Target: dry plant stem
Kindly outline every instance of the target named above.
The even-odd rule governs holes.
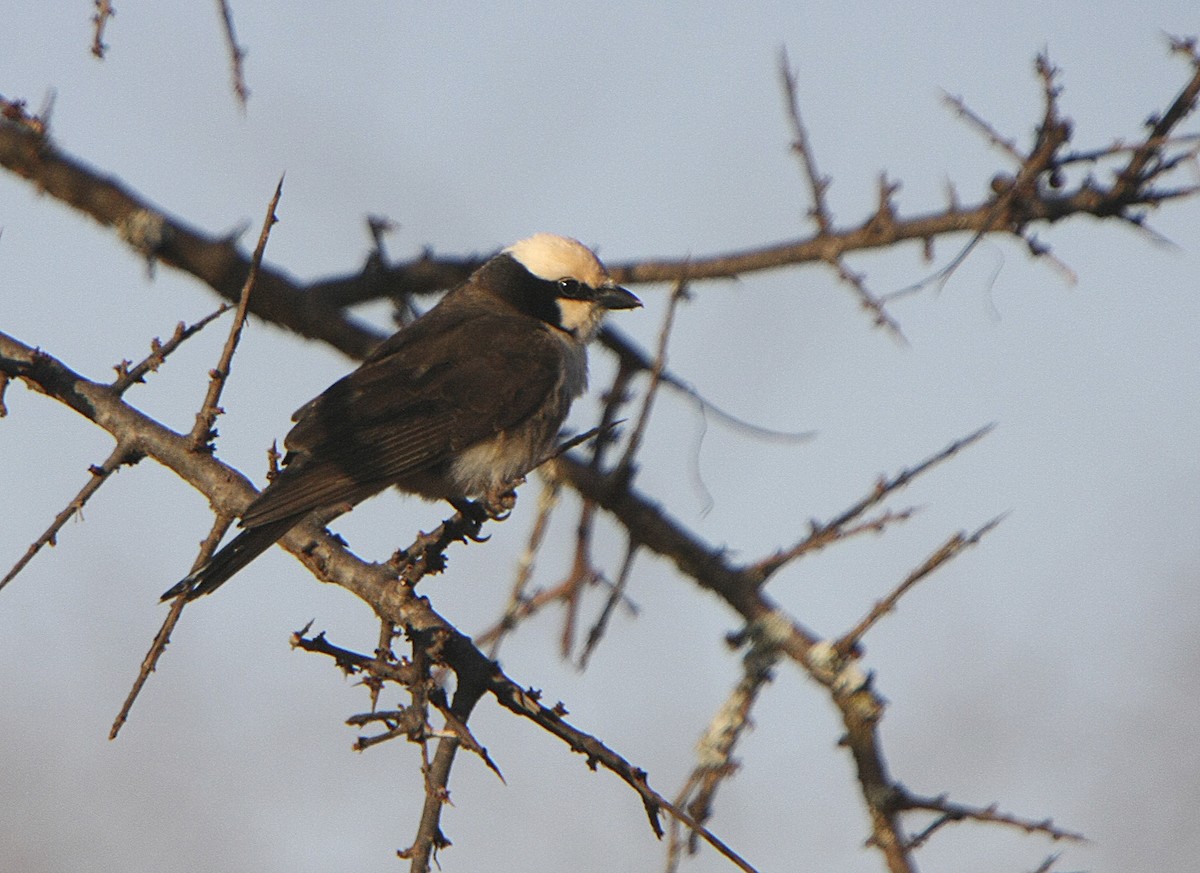
[[[269,203],[247,276],[240,294],[235,317],[217,366],[211,371],[208,389],[191,434],[194,448],[198,449],[209,444],[215,436],[213,425],[217,416],[220,412],[219,403],[221,393],[229,375],[232,359],[241,336],[249,309],[249,302],[259,275],[262,260],[272,226],[278,220],[275,214],[282,192],[283,177],[281,177]]]
[[[569,602],[577,585],[574,579],[568,577],[558,584],[549,588],[540,590],[529,596],[523,596],[517,601],[510,601],[505,613],[496,624],[473,637],[480,646],[492,646],[496,648],[505,635],[513,630],[519,622],[536,614],[544,607],[559,602]],[[493,657],[490,650],[489,655]]]
[[[237,42],[234,28],[232,11],[227,0],[217,0],[218,12],[221,18],[223,32],[230,58],[231,76],[233,90],[243,111],[246,107],[249,91],[245,83],[243,65],[246,52]]]
[[[430,868],[430,861],[437,849],[449,845],[439,826],[441,810],[449,799],[448,787],[450,771],[462,738],[455,733],[439,739],[432,763],[427,766],[425,799],[416,837],[411,847],[400,855],[410,858],[410,873],[426,873]],[[449,715],[465,726],[474,707],[487,689],[485,677],[477,672],[460,672],[456,671],[458,683]],[[414,655],[417,647],[414,641]]]
[[[884,758],[877,728],[885,703],[867,682],[846,680],[853,677],[854,659],[840,656],[834,647],[784,613],[762,588],[760,572],[754,565],[739,568],[729,562],[724,552],[702,543],[633,488],[597,473],[578,461],[566,456],[558,461],[559,474],[613,515],[626,528],[632,541],[673,560],[682,572],[721,597],[749,623],[771,628],[771,637],[778,650],[803,667],[809,675],[827,688],[842,716],[846,734],[845,744],[853,759],[860,788],[871,819],[872,842],[880,848],[891,873],[910,873],[914,869],[895,801],[901,790],[891,777]],[[893,489],[932,465],[933,459],[896,477]],[[970,442],[983,434],[978,433],[958,443]],[[947,451],[957,451],[958,442]]]
[[[1,590],[19,574],[45,545],[55,546],[57,535],[68,521],[77,514],[81,513],[86,503],[112,475],[122,466],[136,464],[142,457],[136,450],[119,441],[107,459],[100,465],[90,467],[91,478],[61,512],[58,513],[50,525],[28,548],[24,554],[0,581]]]
[[[1055,84],[1056,71],[1044,54],[1038,56],[1035,67],[1043,86],[1043,117],[1036,130],[1034,145],[1028,156],[1023,156],[1016,177],[999,174],[993,178],[991,186],[997,197],[992,206],[987,221],[977,229],[955,257],[931,277],[897,293],[901,294],[930,283],[945,283],[988,233],[994,230],[1006,229],[1025,240],[1030,251],[1034,256],[1050,254],[1047,247],[1036,245],[1026,233],[1031,217],[1025,214],[1030,204],[1043,197],[1043,176],[1053,177],[1058,167],[1058,153],[1068,145],[1072,125],[1058,115],[1059,90]],[[1051,190],[1058,185],[1050,184]]]
[[[1026,156],[1022,154],[1013,140],[1005,137],[988,122],[970,108],[961,96],[952,95],[943,91],[942,97],[943,103],[952,108],[960,118],[965,121],[978,132],[992,145],[1020,165],[1026,160]]]
[[[832,218],[825,195],[832,180],[818,172],[807,130],[800,113],[796,78],[785,48],[780,54],[778,66],[785,97],[785,105],[793,136],[791,148],[801,161],[808,183],[813,203],[809,214],[816,224],[819,235],[828,235],[832,228]]]
[[[600,613],[587,635],[578,663],[581,670],[586,669],[591,656],[602,640],[610,619],[616,607],[624,598],[637,552],[636,546],[630,541],[616,579]]]
[[[392,642],[396,635],[396,627],[389,621],[381,618],[379,636],[375,652],[376,659],[383,664],[395,663],[396,658],[392,650]],[[369,682],[371,711],[376,711],[378,699],[382,689],[382,682],[376,681]]]
[[[405,686],[420,680],[417,671],[411,663],[399,662],[384,662],[366,655],[336,646],[328,642],[323,631],[310,639],[307,635],[310,627],[293,632],[290,639],[290,646],[312,653],[325,655],[333,659],[340,670],[347,675],[361,674],[377,676],[381,680],[392,681]]]
[[[597,739],[573,727],[564,720],[561,704],[552,709],[542,705],[536,692],[523,690],[506,678],[497,666],[489,689],[499,703],[518,715],[530,719],[567,744],[572,751],[586,756],[588,767],[594,770],[598,764],[613,772],[640,794],[651,825],[659,837],[663,834],[659,818],[660,811],[665,811],[696,832],[723,855],[744,871],[753,871],[752,867],[686,812],[649,787],[645,771],[634,766]]]

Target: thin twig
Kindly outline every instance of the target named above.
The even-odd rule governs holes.
[[[108,46],[103,41],[104,30],[110,18],[115,15],[115,11],[110,0],[94,0],[95,12],[91,20],[94,26],[93,37],[91,52],[97,59],[104,59]]]
[[[810,523],[810,533],[793,546],[747,568],[750,573],[763,574],[764,581],[784,566],[811,552],[816,552],[835,542],[839,542],[866,533],[880,534],[894,524],[907,521],[918,511],[914,506],[898,510],[887,510],[872,518],[854,524],[854,519],[869,507],[862,507],[861,502],[829,522],[821,524],[814,521]],[[887,487],[889,483],[884,483],[882,495],[878,485],[868,498],[881,498],[894,489]],[[860,508],[859,512],[851,517],[846,515]]]
[[[949,801],[946,796],[923,797],[904,792],[897,802],[898,807],[905,810],[921,810],[942,814],[926,830],[913,838],[914,846],[927,840],[933,831],[948,823],[970,821],[1002,825],[1019,829],[1027,833],[1041,833],[1053,839],[1080,842],[1086,841],[1086,837],[1081,833],[1065,830],[1054,825],[1051,819],[1034,820],[1000,812],[995,804],[984,807],[972,806]]]
[[[680,280],[675,283],[660,330],[658,345],[647,388],[643,396],[641,408],[623,454],[611,476],[619,481],[632,479],[634,460],[649,422],[655,397],[661,384],[661,376],[666,364],[667,349],[679,306],[688,296],[686,281]],[[584,669],[592,653],[602,638],[612,612],[623,597],[637,549],[635,543],[630,539],[622,566],[597,620],[589,631],[579,659],[580,668]],[[579,573],[580,578],[603,579],[601,575],[593,571],[589,574]],[[585,538],[583,525],[581,521],[579,543],[590,541],[590,537]],[[593,459],[593,466],[599,463],[597,454]],[[590,531],[590,512],[587,516]],[[614,393],[619,387],[614,384]]]
[[[785,105],[793,136],[791,148],[800,160],[806,177],[813,202],[808,214],[816,224],[819,236],[828,235],[832,230],[832,217],[825,197],[831,180],[819,173],[807,131],[800,114],[796,74],[790,63],[786,48],[782,48],[780,52],[778,67],[785,98]]]
[[[800,112],[796,74],[790,64],[786,50],[782,48],[779,60],[780,76],[785,98],[785,107],[792,132],[791,150],[799,157],[808,185],[813,204],[808,213],[817,226],[816,239],[834,237],[833,219],[826,195],[832,179],[819,173],[808,133]],[[883,328],[899,339],[904,339],[898,324],[886,311],[881,299],[869,291],[862,275],[849,268],[839,254],[826,250],[820,258],[835,269],[841,279],[853,289],[862,308],[870,313],[876,326]],[[872,233],[879,233],[878,218],[885,213],[888,203],[887,197],[881,197],[880,211],[866,225]]]
[[[121,441],[102,464],[90,466],[89,470],[91,477],[85,485],[55,518],[50,525],[28,548],[24,554],[0,581],[1,590],[17,576],[45,545],[55,546],[57,535],[71,518],[81,513],[85,504],[99,489],[121,466],[135,464],[143,457],[134,444]]]
[[[410,873],[426,873],[430,868],[430,860],[435,857],[438,849],[450,845],[440,828],[441,809],[449,802],[449,774],[458,749],[463,742],[459,734],[453,733],[440,739],[432,761],[425,765],[426,787],[425,800],[417,833],[412,845],[408,849],[396,853],[403,858],[410,858]],[[470,673],[461,669],[456,671],[458,682],[447,716],[452,715],[464,728],[474,707],[488,689],[484,676],[478,673]],[[414,658],[418,655],[419,648],[414,644]]]
[[[536,694],[523,689],[498,670],[491,679],[489,688],[500,704],[515,713],[533,721],[568,745],[573,751],[585,756],[591,770],[599,765],[615,774],[641,795],[651,825],[658,837],[664,835],[658,814],[664,811],[695,832],[725,857],[746,873],[755,873],[751,865],[688,812],[650,788],[645,771],[635,766],[594,737],[574,727],[564,720],[561,705],[552,709],[542,705]]]
[[[661,377],[667,361],[667,350],[679,305],[689,297],[686,280],[680,279],[675,283],[660,330],[657,349],[653,363],[650,369],[649,383],[643,396],[641,408],[623,454],[615,470],[615,478],[626,479],[632,475],[634,459],[639,449],[652,412],[654,401],[661,383]]]
[[[563,658],[569,658],[575,646],[575,630],[579,620],[583,591],[586,586],[603,580],[603,575],[594,565],[591,558],[591,547],[597,509],[594,501],[584,498],[576,528],[574,555],[571,571],[553,590],[555,599],[561,601],[564,607],[562,630],[560,634],[560,653]],[[630,400],[629,386],[638,369],[636,363],[621,356],[611,384],[603,396],[604,403],[600,418],[600,426],[610,432],[617,425],[621,407]],[[613,441],[609,438],[595,440],[589,461],[591,469],[598,471],[603,467],[606,454]],[[531,607],[539,601],[551,602],[551,598],[539,597],[530,602]],[[532,610],[527,610],[526,614],[532,614]]]
[[[232,86],[241,108],[245,111],[249,94],[244,78],[243,63],[246,53],[245,49],[237,43],[233,22],[232,11],[227,0],[217,0],[224,35],[230,58]]]
[[[862,515],[889,495],[906,486],[917,477],[944,462],[989,434],[996,425],[989,424],[955,441],[937,453],[912,467],[904,469],[889,479],[880,479],[869,493],[837,516],[825,523],[811,522],[811,533],[791,547],[748,566],[745,571],[761,584],[785,565],[807,553],[822,548],[833,541],[847,536],[848,526]],[[856,528],[854,532],[880,529],[891,522],[906,520],[911,514],[910,509],[893,514],[885,514]]]
[[[833,645],[844,656],[857,649],[859,643],[867,631],[886,615],[894,610],[900,598],[918,582],[966,549],[978,544],[983,537],[997,526],[1004,519],[1003,515],[994,518],[970,534],[959,532],[950,537],[945,543],[907,576],[884,598],[877,602],[865,617]]]
[[[110,729],[109,740],[115,740],[126,721],[136,700],[170,641],[170,636],[181,617],[186,602],[186,592],[182,592],[172,603],[140,666],[138,674]],[[230,516],[218,514],[208,535],[201,545],[198,555],[192,567],[193,571],[199,568],[215,551],[232,521]]]
[[[968,106],[963,98],[943,91],[942,96],[943,103],[955,110],[958,116],[965,121],[985,138],[989,143],[1014,160],[1019,166],[1027,160],[1027,156],[1020,151],[1013,140],[1005,137],[992,125]]]
[[[186,340],[197,333],[214,320],[231,308],[229,304],[222,304],[218,309],[188,327],[182,322],[178,323],[171,337],[164,343],[157,338],[151,340],[151,354],[135,365],[131,366],[125,361],[116,367],[118,377],[112,384],[113,389],[119,396],[135,384],[142,383],[148,373],[156,371],[164,362],[166,358]]]
[[[611,617],[617,605],[624,600],[625,593],[637,552],[637,545],[631,539],[627,545],[626,552],[615,582],[612,586],[601,612],[587,635],[578,661],[580,670],[586,669],[591,656],[603,637]]]
[[[871,315],[874,325],[885,330],[903,345],[908,346],[908,341],[898,323],[886,310],[886,304],[889,298],[876,295],[867,287],[864,274],[850,269],[844,258],[836,258],[831,263],[842,282],[850,286],[856,294],[860,307]]]
[[[491,629],[475,636],[478,645],[486,647],[489,658],[496,658],[505,636],[514,629],[519,621],[529,614],[528,606],[530,602],[526,590],[532,578],[536,558],[548,531],[550,518],[558,505],[561,492],[561,483],[550,471],[542,475],[543,486],[538,499],[538,511],[525,549],[518,560],[514,579],[503,615]]]
[[[386,664],[394,663],[396,659],[392,649],[392,642],[396,634],[396,626],[387,619],[381,619],[379,635],[375,652],[376,659],[380,662]],[[370,689],[370,704],[372,712],[376,710],[383,683],[372,676],[366,683]]]
[[[283,180],[281,176],[267,209],[260,235],[251,260],[251,265],[243,286],[234,320],[217,366],[211,371],[208,389],[190,436],[195,449],[208,444],[215,435],[213,427],[216,417],[221,411],[218,405],[224,385],[229,375],[231,362],[246,321],[250,297],[256,282],[271,229],[276,220],[275,210],[281,197]]]

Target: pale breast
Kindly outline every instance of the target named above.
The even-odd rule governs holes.
[[[478,496],[523,476],[544,460],[553,449],[560,429],[568,414],[572,401],[587,389],[587,362],[585,346],[559,331],[547,328],[562,345],[561,375],[538,412],[517,426],[502,432],[459,453],[451,465],[450,476],[467,496]]]

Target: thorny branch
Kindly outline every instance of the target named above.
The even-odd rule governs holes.
[[[916,848],[928,840],[935,831],[948,824],[966,821],[1003,825],[1021,830],[1027,833],[1041,833],[1055,840],[1083,841],[1085,837],[1080,833],[1064,830],[1054,825],[1051,819],[1037,821],[1001,812],[995,804],[985,807],[975,807],[951,802],[944,796],[925,798],[903,791],[896,800],[897,805],[906,810],[940,813],[929,826],[910,840],[910,848]]]
[[[13,580],[43,547],[55,545],[57,535],[71,518],[81,513],[85,504],[121,466],[137,464],[143,456],[118,440],[117,446],[104,462],[89,469],[92,477],[79,492],[57,516],[44,533],[28,547],[26,552],[0,581],[0,590]],[[124,359],[115,368],[118,377],[109,387],[119,397],[133,385],[142,383],[148,373],[155,371],[164,363],[166,358],[187,339],[199,332],[227,309],[225,305],[189,327],[180,322],[172,335],[165,343],[156,338],[151,340],[151,354],[135,365]],[[2,390],[10,378],[7,373],[0,373],[0,401],[3,397]],[[0,416],[6,410],[0,402]]]
[[[218,11],[221,18],[223,32],[230,60],[232,86],[236,97],[243,111],[245,110],[250,92],[245,83],[243,64],[246,54],[245,49],[238,44],[234,29],[233,16],[228,0],[217,0]]]
[[[973,204],[952,203],[940,211],[900,216],[886,195],[875,212],[853,226],[822,229],[808,237],[729,253],[673,259],[646,259],[608,264],[615,280],[626,284],[723,279],[803,263],[837,264],[845,255],[914,241],[927,246],[932,239],[948,235],[1001,233],[1022,238],[1033,225],[1051,225],[1074,216],[1114,217],[1140,226],[1140,211],[1196,194],[1196,184],[1172,184],[1172,172],[1192,151],[1171,138],[1190,111],[1200,84],[1200,66],[1194,66],[1191,78],[1112,181],[1105,183],[1091,175],[1067,186],[1056,171],[1077,158],[1067,151],[1071,126],[1059,118],[1057,90],[1046,86],[1047,104],[1034,144],[1015,177],[996,176],[991,194]],[[0,98],[0,165],[37,185],[39,189],[114,229],[123,240],[148,258],[191,274],[228,300],[235,301],[250,265],[232,237],[214,237],[198,231],[121,184],[61,151],[47,135],[44,121],[25,112],[23,101]],[[362,357],[384,337],[347,314],[346,306],[380,298],[402,299],[431,294],[458,283],[486,259],[480,256],[440,257],[427,250],[413,260],[390,264],[373,263],[370,270],[302,285],[275,268],[264,267],[251,313],[310,338],[319,339],[353,357]],[[1130,154],[1128,143],[1094,149],[1091,161]],[[1053,79],[1053,69],[1046,62],[1038,67],[1047,82]]]
[[[813,204],[808,214],[817,225],[817,238],[828,238],[835,235],[833,219],[826,196],[832,180],[819,172],[808,133],[801,116],[796,76],[785,51],[781,52],[779,63],[787,113],[793,135],[792,150],[800,159],[806,176]],[[885,329],[900,340],[904,338],[899,326],[885,310],[882,301],[870,292],[861,273],[851,270],[840,255],[828,255],[823,258],[837,273],[840,279],[854,290],[863,309],[870,312],[876,325]],[[874,220],[881,222],[892,222],[895,218],[890,198],[894,190],[883,184],[879,208]]]
[[[416,597],[410,584],[397,584],[397,572],[386,564],[366,564],[346,550],[339,541],[310,519],[291,530],[281,541],[283,547],[297,557],[318,577],[342,586],[367,602],[380,617],[417,634],[435,634],[439,639],[439,653],[457,676],[459,685],[451,711],[465,724],[480,684],[504,706],[535,721],[596,763],[612,770],[640,793],[655,823],[658,809],[680,817],[691,828],[692,818],[650,789],[644,774],[594,740],[567,725],[505,677],[490,660],[430,607],[427,600]],[[19,379],[63,403],[115,435],[126,435],[139,450],[163,464],[206,495],[217,511],[238,516],[256,492],[244,477],[206,453],[194,451],[188,436],[173,432],[126,404],[108,386],[89,381],[50,356],[30,348],[0,332],[0,371]],[[446,781],[457,737],[440,743],[430,779]],[[753,869],[713,835],[696,824],[703,838],[745,870]]]
[[[110,729],[109,740],[116,739],[128,718],[133,706],[170,641],[170,636],[180,619],[187,600],[179,596],[171,604],[159,630],[155,635],[140,666],[138,673]],[[191,569],[197,569],[212,556],[232,522],[232,517],[218,513],[208,535],[202,543],[199,553]]]
[[[221,411],[219,405],[220,397],[230,372],[231,363],[245,324],[252,292],[256,285],[271,228],[277,220],[275,212],[282,193],[283,178],[281,177],[269,203],[259,236],[244,283],[239,296],[234,320],[217,365],[210,373],[209,386],[190,435],[195,448],[209,447],[216,434],[213,428],[214,422]]]
[[[896,185],[881,178],[879,209],[857,225],[836,227],[826,204],[828,181],[818,175],[796,108],[797,153],[805,160],[814,200],[815,234],[795,240],[722,255],[612,265],[615,279],[627,283],[685,280],[694,283],[805,262],[835,264],[843,278],[865,294],[864,281],[841,260],[849,253],[961,233],[972,236],[951,270],[982,235],[998,232],[1023,239],[1035,256],[1047,252],[1028,232],[1079,214],[1115,218],[1141,227],[1145,210],[1196,193],[1197,185],[1173,184],[1172,172],[1195,151],[1181,151],[1176,129],[1195,107],[1200,74],[1194,45],[1178,42],[1174,47],[1192,58],[1193,76],[1168,109],[1151,120],[1144,141],[1088,151],[1067,151],[1073,130],[1059,112],[1055,69],[1042,57],[1037,67],[1043,83],[1044,114],[1027,155],[1013,144],[1008,150],[1020,164],[1014,176],[997,176],[984,200],[921,215],[898,216],[891,200]],[[672,560],[682,572],[724,600],[768,650],[792,661],[828,690],[842,717],[845,739],[872,823],[872,838],[894,873],[913,870],[911,850],[944,822],[968,819],[1008,824],[1066,839],[1075,836],[1052,825],[911,794],[890,776],[877,734],[885,703],[859,665],[861,637],[911,585],[983,535],[994,524],[952,539],[853,628],[836,641],[824,640],[783,611],[764,589],[764,581],[784,563],[837,538],[887,525],[908,511],[861,519],[882,498],[980,436],[982,431],[877,487],[875,492],[783,553],[745,566],[734,565],[724,551],[707,545],[631,485],[630,478],[566,455],[552,461],[553,475],[612,516],[627,532],[631,549],[646,548]],[[649,789],[644,773],[562,720],[563,708],[546,709],[412,591],[412,585],[396,582],[413,565],[406,553],[394,566],[362,563],[312,520],[289,532],[280,543],[320,578],[341,585],[368,603],[383,621],[429,643],[419,650],[452,668],[459,680],[453,703],[442,707],[449,728],[430,765],[426,809],[412,854],[414,869],[426,869],[430,853],[445,840],[436,826],[454,752],[468,738],[466,720],[483,693],[545,728],[596,764],[614,772],[638,792],[657,831],[659,811],[668,811],[745,869],[751,869],[688,814]],[[41,118],[25,113],[23,102],[0,99],[0,164],[115,231],[146,258],[189,272],[228,299],[238,299],[252,267],[232,238],[208,237],[55,147]],[[137,379],[121,372],[113,386],[90,382],[50,356],[0,334],[0,380],[17,379],[72,408],[113,434],[121,451],[152,457],[207,495],[221,517],[234,518],[256,492],[244,477],[124,402],[120,393]],[[437,258],[427,251],[414,260],[304,285],[269,267],[262,268],[250,312],[361,358],[380,336],[352,319],[343,308],[351,302],[434,292],[463,279],[483,258]],[[1128,157],[1109,183],[1090,176],[1068,185],[1060,171],[1072,162],[1114,160]],[[913,810],[935,811],[942,817],[916,839],[906,836],[900,815]],[[373,675],[408,683],[402,666],[370,658]],[[622,364],[646,357],[626,350],[607,332],[607,345],[620,353]],[[452,537],[425,548],[427,573]],[[994,142],[1009,142],[979,119],[977,125]],[[795,80],[788,73],[789,95],[795,105]],[[466,525],[458,535],[472,538],[479,531]],[[683,385],[664,372],[666,384]],[[651,370],[644,362],[630,372]]]
[[[209,387],[188,439],[191,452],[212,451],[211,441],[217,436],[212,424],[221,410],[218,405],[246,319],[248,304],[258,276],[259,269],[271,228],[277,220],[275,212],[282,195],[282,176],[269,202],[258,240],[230,329],[216,368],[210,371]],[[138,674],[110,730],[109,740],[117,737],[141,691],[169,643],[171,634],[181,618],[187,599],[182,593],[171,605],[144,658]],[[212,528],[190,570],[195,571],[212,556],[232,522],[230,515],[218,511]],[[188,332],[178,328],[175,335],[181,341]],[[118,383],[131,375],[120,372]],[[201,325],[212,319],[211,315]],[[162,350],[154,348],[156,354]]]
[[[48,528],[31,544],[23,555],[0,581],[1,590],[17,576],[45,545],[54,546],[58,534],[66,523],[74,516],[81,513],[86,503],[112,475],[122,466],[136,464],[141,457],[119,441],[117,445],[106,460],[99,465],[89,467],[90,479],[62,511],[60,511]]]

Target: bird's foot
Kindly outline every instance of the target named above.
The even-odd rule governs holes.
[[[461,519],[458,532],[464,541],[485,542],[491,537],[481,535],[481,530],[484,523],[492,517],[486,505],[482,502],[456,498],[449,501],[457,511],[460,519]]]

